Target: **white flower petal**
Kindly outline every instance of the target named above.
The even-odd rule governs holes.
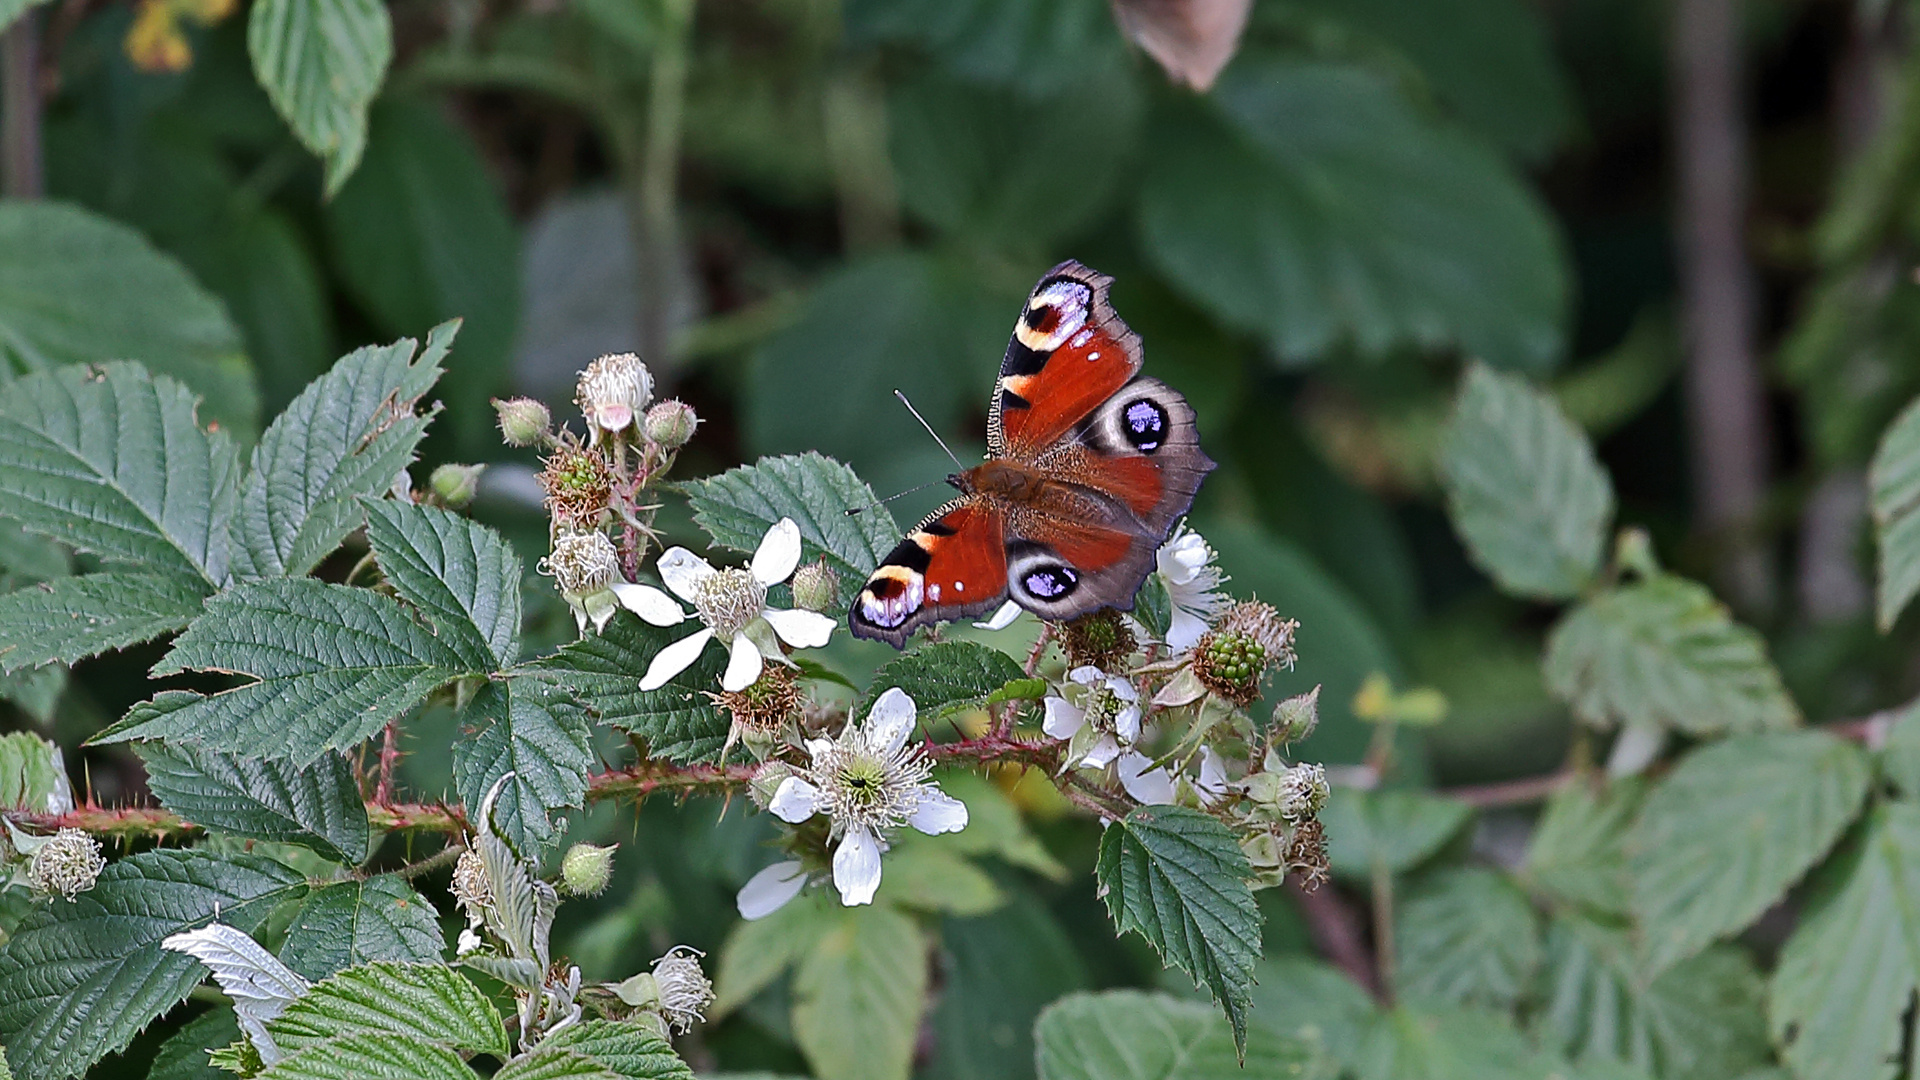
[[[834,745],[834,740],[826,738],[813,738],[805,740],[804,745],[810,757],[816,759],[830,752]]]
[[[923,790],[918,806],[909,819],[909,824],[921,832],[931,835],[961,831],[968,823],[968,807],[962,802],[930,786]]]
[[[1201,750],[1199,774],[1194,786],[1204,805],[1212,805],[1226,792],[1227,778],[1223,759],[1209,746],[1203,746]]]
[[[1103,735],[1084,756],[1079,763],[1079,767],[1092,768],[1103,768],[1115,760],[1121,752],[1121,747],[1112,735]]]
[[[870,904],[879,885],[881,877],[881,850],[877,839],[865,828],[854,828],[847,833],[834,853],[832,862],[834,883],[841,895],[843,905],[851,906]]]
[[[621,605],[652,625],[663,627],[675,625],[687,618],[684,611],[664,592],[649,585],[618,582],[610,586]]]
[[[837,620],[824,614],[799,609],[791,610],[767,609],[761,614],[780,639],[795,648],[815,648],[825,646],[838,624]]]
[[[759,678],[763,669],[764,661],[759,648],[748,635],[741,633],[733,639],[730,646],[730,660],[721,680],[722,689],[733,693],[743,690]]]
[[[1106,676],[1107,687],[1120,701],[1129,703],[1138,702],[1138,692],[1131,682],[1126,678],[1115,676]]]
[[[917,716],[917,706],[909,696],[898,687],[893,687],[881,694],[870,709],[865,726],[865,732],[869,748],[891,753],[903,746],[915,723]]]
[[[1138,741],[1141,733],[1141,709],[1136,705],[1130,705],[1117,712],[1114,721],[1115,734],[1123,744],[1130,745]]]
[[[703,628],[691,635],[661,649],[652,660],[647,671],[640,681],[639,688],[643,691],[657,690],[694,663],[710,639],[714,636],[712,630]]]
[[[1209,628],[1207,623],[1201,618],[1184,610],[1176,608],[1173,612],[1168,631],[1165,636],[1165,642],[1169,649],[1175,653],[1184,652],[1193,648]]]
[[[819,791],[812,783],[795,776],[789,776],[782,780],[768,806],[770,811],[785,821],[795,824],[805,821],[816,813],[820,808]]]
[[[1064,740],[1072,738],[1085,724],[1085,713],[1083,709],[1068,702],[1062,698],[1049,696],[1043,699],[1044,718],[1043,731],[1051,737]]]
[[[1166,804],[1175,802],[1175,788],[1172,778],[1164,768],[1150,767],[1152,759],[1136,752],[1129,752],[1120,756],[1116,765],[1117,776],[1126,792],[1137,801],[1145,805]]]
[[[801,556],[801,536],[797,525],[791,518],[783,518],[768,529],[753,557],[750,568],[754,580],[765,587],[784,581],[794,573]]]
[[[990,618],[984,621],[976,621],[973,625],[977,628],[991,630],[998,630],[1003,629],[1012,624],[1016,620],[1023,610],[1016,602],[1009,600],[996,610]]]
[[[736,908],[745,920],[756,920],[776,912],[801,891],[807,879],[803,864],[797,861],[782,861],[768,866],[757,873],[739,890],[736,899]]]
[[[685,548],[676,546],[663,553],[655,565],[663,581],[672,592],[690,602],[695,600],[695,591],[699,582],[717,572],[708,561]]]
[[[1067,676],[1069,680],[1084,686],[1091,687],[1098,685],[1107,678],[1106,674],[1098,668],[1090,665],[1086,665],[1071,670]]]

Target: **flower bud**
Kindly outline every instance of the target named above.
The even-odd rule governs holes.
[[[430,473],[429,484],[431,489],[444,505],[454,509],[460,509],[469,505],[476,494],[479,475],[486,469],[484,465],[443,464]]]
[[[796,605],[808,611],[824,612],[837,606],[839,595],[839,580],[835,572],[822,561],[801,566],[791,578],[792,594]]]
[[[641,411],[651,399],[652,377],[644,363],[633,353],[601,355],[582,372],[577,385],[575,401],[587,420],[596,443],[601,432],[614,433],[629,429],[637,423]]]
[[[567,894],[578,897],[597,895],[606,888],[610,880],[615,846],[602,846],[580,843],[572,846],[563,857],[560,874],[562,888]]]
[[[668,400],[655,405],[645,415],[643,430],[646,438],[669,450],[677,449],[687,444],[701,421],[690,406],[678,400]]]
[[[97,841],[82,830],[63,827],[44,843],[38,845],[31,855],[27,873],[28,881],[34,892],[46,896],[58,894],[71,901],[80,893],[92,888],[106,864]]]
[[[527,447],[546,440],[550,435],[551,415],[546,406],[537,400],[521,397],[504,400],[493,398],[491,403],[497,411],[499,425],[505,444],[515,447]]]
[[[1317,702],[1321,687],[1316,685],[1311,691],[1288,698],[1278,704],[1273,711],[1270,729],[1271,738],[1275,743],[1286,744],[1305,739],[1313,733],[1318,723]]]

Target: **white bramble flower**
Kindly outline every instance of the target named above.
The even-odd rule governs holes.
[[[750,921],[760,919],[780,909],[806,886],[808,877],[804,864],[795,859],[772,864],[758,872],[739,890],[736,899],[736,907],[742,918]]]
[[[694,606],[705,627],[659,651],[639,684],[643,691],[657,690],[694,663],[708,643],[717,637],[731,654],[721,681],[723,691],[740,692],[759,678],[766,660],[787,663],[781,641],[798,649],[826,645],[837,620],[813,611],[768,608],[766,601],[767,587],[785,581],[796,571],[802,551],[798,524],[785,517],[769,529],[746,568],[718,569],[686,548],[675,547],[662,554],[656,566],[667,587]],[[647,586],[634,586],[653,594],[679,612],[672,600]]]
[[[639,357],[630,353],[602,355],[582,371],[577,384],[575,401],[587,420],[591,434],[589,444],[597,444],[602,433],[612,434],[634,428],[651,398],[653,383],[651,374]]]
[[[704,1022],[704,1012],[715,1000],[714,986],[705,975],[699,961],[705,954],[686,945],[677,945],[652,963],[652,973],[657,988],[659,1013],[678,1034],[686,1034],[694,1024]]]
[[[1115,773],[1126,793],[1136,801],[1144,805],[1170,804],[1177,800],[1177,790],[1174,778],[1164,767],[1155,766],[1152,759],[1141,753],[1130,750],[1121,754],[1115,761]]]
[[[679,606],[657,588],[625,582],[619,567],[618,553],[611,540],[599,531],[581,532],[562,532],[554,539],[552,552],[537,565],[540,572],[552,577],[573,612],[579,632],[584,636],[589,625],[601,633],[617,608],[624,607],[655,626],[672,626],[686,618]]]
[[[1228,791],[1228,780],[1223,759],[1209,746],[1203,745],[1201,749],[1198,776],[1191,784],[1202,806],[1211,806],[1220,800]]]
[[[99,843],[84,831],[72,828],[63,828],[32,850],[27,872],[28,882],[34,892],[44,896],[60,895],[70,902],[80,893],[91,889],[106,866]]]
[[[796,824],[822,812],[831,819],[831,836],[839,839],[832,858],[832,877],[845,906],[871,904],[881,878],[881,858],[888,831],[905,824],[929,835],[961,831],[969,821],[966,804],[945,794],[930,779],[932,764],[922,748],[906,744],[918,712],[913,700],[898,688],[891,688],[877,698],[864,724],[849,723],[836,739],[812,739],[806,742],[811,761],[807,770],[783,780],[770,803],[770,810],[784,821]]]
[[[1142,714],[1136,689],[1126,677],[1105,674],[1097,667],[1081,666],[1068,673],[1069,684],[1060,695],[1049,695],[1043,699],[1043,730],[1049,737],[1072,741],[1066,760],[1068,766],[1103,768],[1115,761],[1124,749],[1130,748],[1140,737]]]
[[[1217,554],[1198,533],[1192,531],[1183,523],[1156,552],[1156,570],[1170,597],[1171,619],[1164,643],[1175,653],[1191,649],[1229,601],[1218,589],[1225,579],[1223,572],[1214,564]]]

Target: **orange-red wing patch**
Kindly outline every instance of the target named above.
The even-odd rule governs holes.
[[[1156,461],[1144,456],[1114,457],[1096,457],[1089,455],[1079,469],[1078,481],[1118,499],[1144,520],[1152,514],[1162,498],[1164,485],[1160,467]]]
[[[929,552],[928,564],[923,572],[926,604],[931,608],[973,608],[986,601],[998,602],[1007,586],[1003,523],[1001,514],[985,504],[971,503],[960,506],[911,534]]]
[[[1080,572],[1095,574],[1117,565],[1124,560],[1134,542],[1134,537],[1125,531],[1097,524],[1072,520],[1052,515],[1035,516],[1027,525],[1024,537],[1049,548],[1065,562]]]
[[[1031,453],[1064,437],[1073,427],[1127,383],[1137,369],[1124,345],[1104,329],[1089,324],[1050,353],[1036,373],[1003,377],[1000,419],[1008,453],[1016,457]]]

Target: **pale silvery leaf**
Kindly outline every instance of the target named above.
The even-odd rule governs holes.
[[[204,964],[233,1003],[237,1021],[259,1052],[263,1063],[273,1065],[282,1055],[265,1027],[311,987],[307,980],[283,964],[248,935],[231,926],[215,923],[202,928],[178,933],[161,940],[165,949],[190,955]]]

